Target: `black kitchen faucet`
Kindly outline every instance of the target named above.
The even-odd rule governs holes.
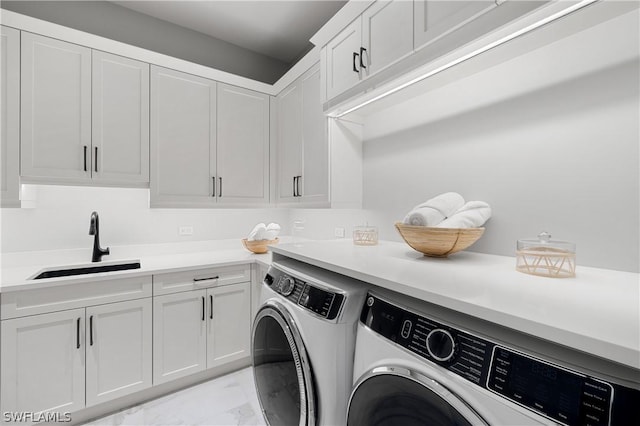
[[[109,248],[103,249],[100,247],[99,236],[99,218],[98,213],[94,211],[91,215],[90,224],[89,235],[94,235],[93,251],[92,256],[92,262],[100,262],[103,255],[109,255],[110,253]]]

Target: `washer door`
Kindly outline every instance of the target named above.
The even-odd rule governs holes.
[[[267,424],[277,426],[311,426],[316,424],[316,417],[314,383],[309,359],[300,334],[291,316],[283,305],[275,301],[267,301],[258,313],[253,325],[252,355],[254,370],[254,378],[259,399]]]
[[[474,426],[487,424],[472,408],[438,382],[419,373],[401,367],[380,367],[372,370],[357,383],[352,393],[349,403],[347,425],[352,426],[366,425],[371,426],[390,426],[394,425],[413,426],[421,425],[440,426]]]

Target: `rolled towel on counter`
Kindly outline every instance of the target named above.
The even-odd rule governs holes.
[[[266,226],[265,237],[268,240],[275,240],[279,234],[279,233],[281,229],[280,225],[276,223],[268,223],[270,224]]]
[[[249,234],[247,238],[248,242],[249,241],[263,240],[266,239],[265,235],[267,230],[266,225],[263,223],[258,223]]]
[[[448,192],[439,195],[415,207],[412,211],[408,213],[403,222],[408,225],[421,226],[435,226],[447,218],[451,216],[459,209],[463,206],[465,202],[463,198],[460,194],[453,192]]]
[[[437,227],[446,228],[474,228],[481,227],[491,216],[491,208],[486,202],[480,201],[469,201],[459,209],[449,218],[436,225]]]

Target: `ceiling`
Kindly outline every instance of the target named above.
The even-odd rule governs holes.
[[[287,0],[283,1],[265,0],[238,0],[188,1],[111,1],[121,6],[225,41],[241,47],[287,63],[292,63],[308,50],[310,37],[319,29],[345,4],[347,0]]]

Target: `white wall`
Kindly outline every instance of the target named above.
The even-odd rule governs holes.
[[[245,237],[257,222],[276,222],[282,225],[282,234],[289,234],[288,210],[282,209],[149,209],[149,189],[104,188],[28,185],[29,197],[35,200],[35,208],[2,209],[0,219],[1,244],[0,252],[84,248],[90,248],[94,238],[88,235],[91,211],[97,211],[100,219],[100,236],[102,246],[165,243],[240,238]],[[193,236],[178,236],[178,226],[193,226]]]
[[[638,10],[549,44],[466,77],[368,117],[365,122],[364,165],[364,208],[376,212],[382,238],[400,240],[392,225],[416,204],[442,192],[457,191],[468,200],[484,200],[490,203],[494,212],[484,236],[471,250],[502,255],[514,255],[517,238],[533,237],[545,229],[556,238],[577,242],[577,264],[639,272],[640,268],[640,185],[639,134],[640,115]]]

